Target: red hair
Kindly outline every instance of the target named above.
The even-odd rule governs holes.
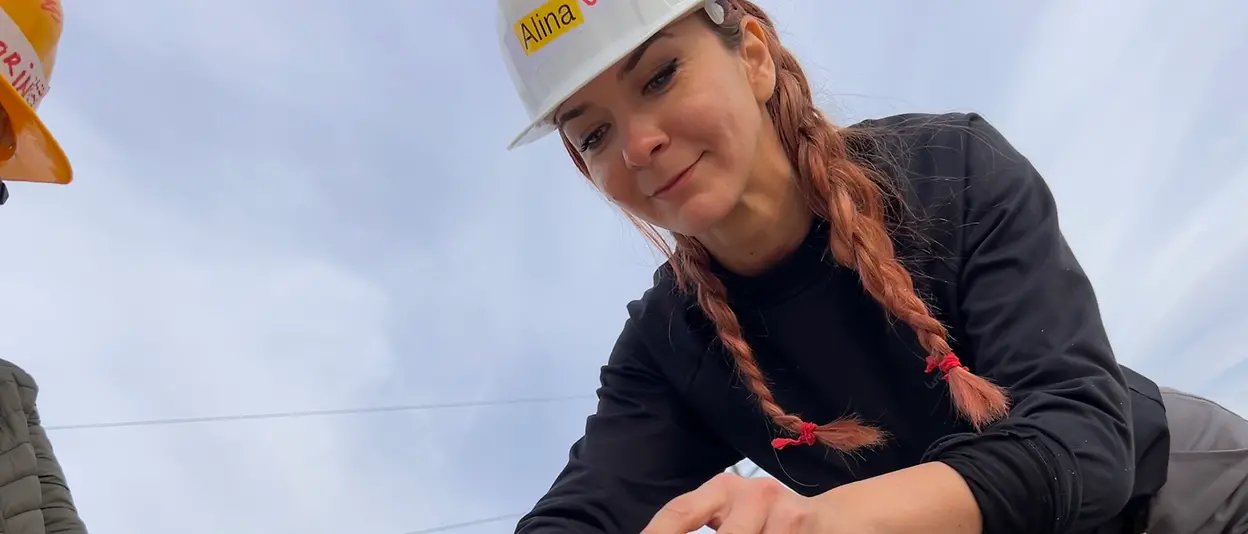
[[[927,372],[939,370],[949,385],[954,406],[977,430],[1005,416],[1010,402],[1004,389],[966,369],[952,353],[946,327],[935,317],[916,289],[911,275],[897,257],[886,219],[889,202],[902,200],[885,175],[851,158],[847,131],[835,127],[815,105],[808,80],[792,53],[781,45],[772,22],[763,10],[748,0],[719,0],[726,13],[725,23],[714,27],[726,46],[740,46],[745,17],[753,18],[761,25],[776,68],[776,88],[766,107],[811,211],[830,223],[830,250],[836,262],[857,272],[866,291],[893,317],[911,328],[926,353]],[[679,288],[694,295],[703,313],[715,324],[718,339],[733,358],[740,377],[773,422],[794,435],[809,434],[812,425],[783,410],[776,401],[745,337],[737,317],[727,302],[725,284],[711,272],[711,257],[705,248],[693,237],[674,234],[675,247],[670,246],[657,228],[625,212],[646,238],[667,255]],[[814,426],[814,439],[843,453],[884,443],[885,433],[852,416]],[[588,177],[588,170],[575,147],[565,136],[564,145],[580,171]]]

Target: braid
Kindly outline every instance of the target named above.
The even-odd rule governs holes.
[[[794,56],[780,45],[773,26],[761,9],[748,1],[732,0],[743,12],[758,19],[765,29],[777,70],[777,88],[767,107],[813,212],[830,222],[830,249],[837,262],[857,272],[866,291],[891,315],[911,327],[925,352],[928,371],[941,370],[949,386],[954,403],[960,414],[978,429],[1004,416],[1008,410],[1008,398],[1004,389],[972,373],[953,356],[946,328],[934,317],[926,303],[918,296],[911,275],[897,258],[885,221],[886,200],[898,194],[881,179],[874,179],[865,167],[851,160],[845,136],[832,125],[815,105],[808,81]]]
[[[800,435],[803,422],[799,417],[787,413],[779,407],[755,358],[751,348],[745,340],[738,318],[728,304],[725,286],[710,270],[708,253],[697,241],[686,236],[676,235],[677,245],[672,263],[678,274],[677,284],[687,292],[693,292],[701,309],[716,327],[718,339],[733,358],[738,373],[749,390],[758,400],[762,410],[776,425]],[[814,437],[831,448],[845,452],[881,444],[885,438],[882,431],[862,424],[856,417],[846,417],[815,427]]]

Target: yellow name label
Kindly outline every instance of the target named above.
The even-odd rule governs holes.
[[[583,15],[578,0],[552,0],[540,6],[514,24],[514,31],[526,55],[529,56],[583,23]]]

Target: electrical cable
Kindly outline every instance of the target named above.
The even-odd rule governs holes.
[[[512,399],[508,400],[404,405],[374,407],[250,414],[125,421],[45,426],[45,431],[78,430],[205,423],[251,420],[278,419],[288,419],[308,417],[410,411],[428,411],[444,409],[546,403],[574,400],[584,400],[596,398],[596,394],[571,396]],[[434,534],[467,527],[498,522],[523,517],[524,513],[517,513],[483,518],[475,520],[412,531],[404,534]]]
[[[404,534],[433,534],[461,528],[491,523],[513,519],[517,519],[525,515],[521,513],[519,514],[513,514],[484,518],[462,523],[443,525],[438,527],[434,527],[408,532]]]
[[[250,420],[287,419],[310,417],[408,411],[429,411],[445,409],[545,403],[596,398],[594,394],[573,396],[530,398],[490,401],[477,401],[387,406],[373,407],[249,414],[123,421],[45,426],[45,431],[59,431],[154,426],[207,423]]]

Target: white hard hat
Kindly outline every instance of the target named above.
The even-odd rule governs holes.
[[[508,149],[529,143],[555,130],[550,115],[561,103],[663,28],[684,15],[702,6],[715,23],[723,22],[724,10],[717,0],[498,0],[500,41],[505,62],[512,80],[529,116],[530,124],[515,137]]]

